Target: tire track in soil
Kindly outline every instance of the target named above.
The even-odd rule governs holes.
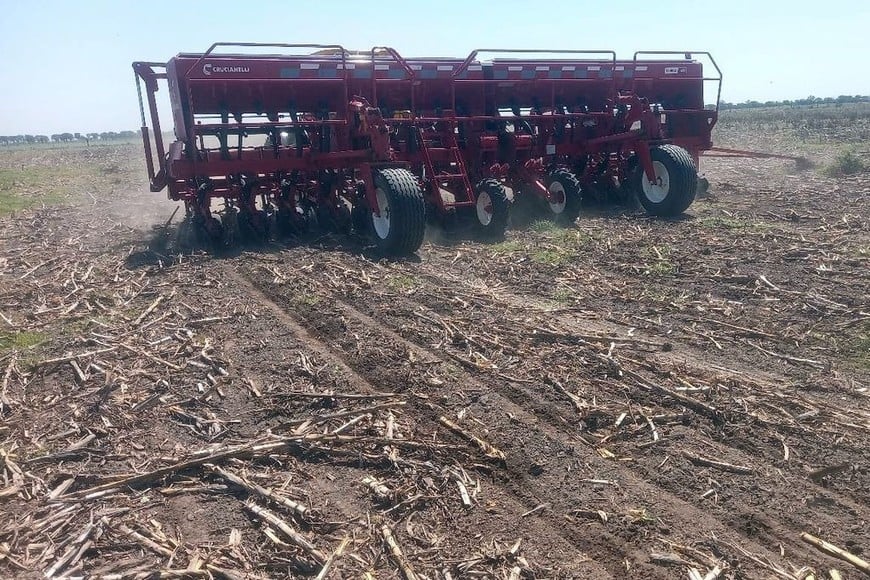
[[[633,326],[628,324],[598,317],[590,318],[579,316],[575,308],[555,309],[549,308],[534,284],[528,290],[525,285],[513,285],[513,291],[502,287],[494,288],[486,288],[486,293],[479,294],[479,298],[497,307],[499,301],[519,310],[534,310],[542,314],[560,314],[583,326],[611,335],[615,332],[623,333]],[[679,364],[692,365],[692,361],[701,361],[718,358],[715,355],[693,343],[692,336],[683,332],[673,324],[674,329],[682,333],[682,337],[675,337],[672,332],[665,333],[657,331],[655,326],[642,328],[655,338],[661,338],[673,350],[654,353],[654,357]],[[752,356],[746,356],[746,351],[734,347],[729,353],[737,356],[742,364],[751,365],[752,374],[772,385],[781,384],[783,379],[776,362],[766,358],[761,359],[775,374],[760,374],[757,365],[759,358]],[[446,260],[437,261],[423,260],[414,274],[429,281],[441,290],[450,290],[443,282],[446,269],[451,267],[452,263]],[[480,292],[485,284],[483,279],[477,279],[472,282],[463,276],[451,275],[450,279],[451,283],[458,284],[472,292]],[[825,406],[832,404],[830,396],[817,396],[811,391],[806,394],[815,404]],[[802,368],[787,367],[796,378],[803,378],[805,374]],[[498,279],[503,278],[498,271],[492,271],[491,275]],[[433,251],[428,257],[436,259],[440,256]],[[800,383],[787,385],[792,388],[800,388]],[[730,379],[738,378],[731,373]],[[630,336],[624,342],[631,342]]]
[[[797,541],[797,531],[817,528],[830,530],[836,535],[841,535],[843,522],[855,522],[865,510],[863,504],[854,502],[840,492],[829,490],[807,479],[806,474],[799,466],[785,463],[795,478],[790,481],[772,476],[778,471],[767,448],[761,447],[768,459],[768,464],[763,466],[767,485],[759,484],[750,502],[759,507],[755,510],[746,509],[740,497],[728,497],[727,493],[721,494],[722,504],[704,505],[702,509],[713,509],[719,518],[741,534],[751,537],[760,537],[759,530],[773,530],[779,537],[770,534],[771,543],[776,544],[782,541],[800,553],[809,554],[803,544]],[[733,450],[744,464],[753,465],[759,448],[745,445],[766,433],[759,428],[760,435],[754,432],[740,440],[732,433],[719,429],[704,434],[708,441],[699,441],[705,446],[714,447],[708,442],[715,441]],[[643,455],[645,463],[636,465],[644,480],[651,480],[664,487],[673,488],[674,483],[662,473],[657,459]],[[696,501],[709,487],[678,486],[672,492],[688,501]],[[747,488],[743,476],[715,475],[717,481],[724,481],[736,491],[752,491],[754,487]],[[697,469],[685,463],[682,468],[684,482],[694,483],[697,479]],[[634,391],[631,396],[649,403],[651,395]],[[771,518],[763,515],[764,510],[779,515],[783,525]],[[826,449],[824,442],[819,442],[816,456],[823,457]],[[820,514],[813,510],[813,505],[827,505],[826,513]],[[357,303],[368,304],[372,301],[360,300],[353,303],[345,299],[345,305],[355,308]],[[848,532],[853,535],[862,536],[861,523]],[[783,482],[795,489],[784,491],[780,489]],[[373,318],[369,317],[362,321],[364,325],[374,323]],[[770,446],[779,449],[780,439]],[[730,425],[738,434],[742,427]],[[860,456],[860,451],[854,449],[852,457]],[[425,298],[432,298],[426,292],[418,294]],[[782,510],[782,505],[790,505],[790,510]],[[420,303],[405,301],[419,307]],[[702,429],[708,421],[704,418]]]
[[[486,268],[489,279],[510,280],[512,290],[520,292],[515,294],[500,287],[498,294],[520,309],[539,308],[543,299],[540,289],[544,283],[541,279],[546,277],[546,271],[534,270],[527,272],[531,277],[517,276],[512,264],[495,263],[493,268]],[[710,346],[714,343],[702,333],[693,333],[686,329],[698,321],[678,310],[665,312],[672,320],[664,325],[669,331],[662,336],[669,341],[679,342],[693,350],[695,355],[701,355],[698,360],[707,358],[707,352],[700,345]],[[754,371],[760,366],[780,374],[783,361],[764,355],[745,344],[732,340],[727,336],[721,339],[733,344],[728,353],[731,357]],[[712,279],[702,275],[698,279],[688,276],[674,280],[660,280],[671,290],[686,290],[682,284],[693,283],[689,291],[714,303],[728,303],[728,299],[720,294],[722,288]],[[431,271],[427,276],[438,284],[443,283],[443,273],[453,268],[456,258],[451,260],[436,248],[432,248],[418,270]],[[628,288],[633,280],[617,269],[603,270],[594,269],[585,273],[607,282],[604,286]],[[793,351],[795,347],[787,334],[776,333],[776,343],[782,352],[796,356],[808,356]],[[622,309],[617,309],[615,313],[628,317],[632,315],[631,307],[643,308],[649,304],[634,296]],[[595,295],[585,296],[592,309],[603,310],[615,304],[601,305],[608,297]],[[786,365],[787,373],[799,382],[805,375],[805,367]],[[654,326],[645,321],[646,326],[624,322],[617,323],[626,326],[642,327],[645,331],[659,334]],[[468,272],[462,271],[463,276],[455,277],[451,280],[469,288],[474,289],[466,280]],[[537,238],[532,232],[522,232],[520,240],[528,243],[530,234],[537,241],[548,241],[547,237]],[[740,287],[740,299],[751,301],[748,288]],[[748,306],[741,318],[752,319],[752,313]],[[723,331],[723,327],[719,326],[715,324],[707,329]],[[830,397],[820,399],[825,404],[831,404]],[[620,299],[615,302],[616,307],[626,299]],[[605,262],[604,267],[612,266]],[[466,262],[465,266],[474,267]]]
[[[255,378],[265,385],[269,379],[287,380],[274,366],[274,355],[268,356],[274,347],[267,344],[281,338],[281,346],[321,358],[329,363],[329,370],[321,368],[332,388],[349,387],[349,390],[370,393],[375,391],[374,386],[352,368],[275,303],[266,298],[257,301],[270,309],[274,317],[256,316],[242,326],[242,331],[221,338],[221,349],[240,359],[228,363],[229,377],[240,382],[247,378]],[[316,490],[314,507],[327,506],[332,515],[338,508],[345,522],[355,521],[373,508],[369,495],[360,484],[360,466],[354,462],[350,465],[340,463],[322,465],[311,472],[308,487]],[[465,542],[447,549],[451,556],[469,557],[480,548],[478,543],[468,544],[468,534],[462,537],[463,530],[484,528],[479,520],[484,506],[477,510],[458,510],[450,522],[440,521],[437,515],[421,511],[424,522],[436,527],[448,525]],[[246,429],[251,437],[262,432],[264,425],[252,416],[267,409],[251,409],[256,400],[246,396],[246,389],[228,391],[223,403],[249,416],[239,430]],[[534,529],[534,538],[526,538],[524,552],[570,554],[572,550],[569,542],[545,529]],[[225,278],[230,282],[210,298],[215,299],[250,302],[250,297],[257,293],[247,280],[232,273]],[[605,569],[581,554],[574,558],[559,558],[568,562],[586,578],[613,578]],[[238,502],[230,499],[223,504],[228,513],[240,514],[244,522],[248,521]],[[499,503],[510,506],[513,514],[522,513],[526,508],[506,496]],[[494,525],[489,521],[487,536],[496,536],[509,526]],[[393,571],[391,561],[383,555],[377,561],[378,569]],[[486,512],[496,519],[506,519],[487,506]],[[275,325],[268,323],[276,318],[280,319],[280,327],[287,332],[276,331]],[[190,499],[191,509],[200,505],[199,500]],[[403,542],[404,533],[396,528],[397,537]],[[425,550],[418,556],[422,562],[428,558]],[[183,520],[186,510],[175,510]],[[280,391],[273,391],[271,397],[280,397]],[[216,261],[210,265],[222,270]],[[517,536],[506,538],[512,542]],[[484,491],[489,486],[484,482]]]
[[[575,307],[552,308],[554,300],[542,297],[538,287],[531,282],[527,284],[512,284],[512,291],[500,285],[495,288],[486,285],[486,280],[475,277],[471,282],[462,270],[460,276],[448,271],[454,267],[454,261],[444,259],[439,255],[444,248],[434,246],[413,272],[415,276],[427,281],[440,290],[452,291],[450,287],[444,285],[445,275],[449,275],[451,284],[459,285],[476,295],[476,299],[487,302],[494,307],[510,306],[518,310],[533,310],[541,314],[551,315],[556,314],[569,318],[585,327],[611,335],[615,332],[622,333],[639,326],[596,316],[581,316],[578,312],[585,312]],[[644,327],[643,330],[660,339],[671,348],[678,347],[685,352],[685,359],[676,358],[677,351],[661,350],[655,356],[681,364],[689,363],[693,360],[702,360],[709,357],[710,352],[692,343],[693,336],[685,333],[677,339],[672,332],[659,332],[653,327]],[[371,267],[372,263],[352,254],[347,256],[360,268]],[[385,268],[389,273],[403,272],[400,265],[389,265]],[[768,382],[781,382],[782,376],[767,376]],[[505,278],[496,270],[490,270],[489,274],[497,279]],[[751,357],[741,362],[755,364],[758,359]],[[827,398],[820,398],[818,403],[831,404]],[[620,342],[634,342],[631,336]],[[741,349],[735,349],[733,353],[742,354]],[[794,373],[800,375],[800,369],[795,367]],[[758,372],[756,367],[751,367],[754,373]],[[773,365],[770,359],[763,359]]]
[[[329,295],[345,306],[334,305],[334,314],[347,320],[354,319],[356,328],[362,331],[375,329],[385,339],[377,342],[392,342],[405,347],[408,352],[417,352],[419,356],[432,355],[448,368],[455,367],[455,363],[444,359],[443,354],[407,340],[394,331],[353,307],[347,300],[328,290]],[[513,404],[496,406],[500,408],[511,407],[515,415],[525,419],[527,425],[535,424],[536,445],[544,450],[555,445],[565,449],[573,449],[573,443],[565,440],[567,435],[542,425],[523,408],[540,400],[539,394],[510,388],[514,392],[506,393],[491,385],[487,385],[496,397],[505,398]],[[667,492],[670,509],[666,510],[669,523],[680,529],[690,529],[702,522],[703,529],[712,530],[725,537],[729,535],[725,524],[709,517],[703,508],[697,508],[671,492]],[[553,506],[563,506],[567,512],[571,507],[559,493],[530,479],[521,467],[508,465],[509,478],[505,485],[527,504],[538,505],[543,497]],[[597,464],[598,473],[619,473],[618,478],[623,481],[630,480],[631,487],[639,496],[647,498],[661,496],[662,489],[633,474],[629,477],[623,470],[614,469],[595,454],[588,458]],[[662,574],[662,569],[645,564],[646,555],[620,547],[621,553],[610,559],[610,568],[613,573],[622,573],[622,560],[634,560],[648,577]],[[279,291],[274,291],[269,280],[263,280],[248,266],[243,274],[252,280],[263,283],[270,300],[285,300]],[[751,543],[754,551],[773,554],[753,540],[745,531],[746,526],[731,524],[732,529]],[[342,341],[333,329],[320,327],[309,320],[316,332],[325,339]],[[612,553],[616,537],[596,526],[597,539],[606,538],[607,551]],[[485,424],[491,427],[502,422],[494,431],[500,434],[507,433],[512,429],[496,417],[489,416]],[[457,370],[463,384],[476,384],[482,386],[486,382],[470,375],[463,370]],[[549,410],[545,420],[564,419],[560,413]],[[575,540],[584,544],[590,540],[581,534],[573,533]],[[323,287],[307,275],[303,274],[311,282],[322,292]],[[800,544],[792,544],[799,552],[807,553]],[[354,328],[354,322],[347,323],[347,331]],[[643,533],[629,530],[627,535],[631,538],[632,534]],[[655,507],[663,507],[659,500]]]
[[[818,514],[811,506],[799,503],[788,510],[780,509],[785,502],[780,502],[762,485],[758,486],[763,493],[756,493],[753,500],[759,507],[757,511],[746,510],[738,498],[733,498],[731,504],[710,506],[719,516],[736,530],[753,537],[759,536],[758,529],[776,530],[780,537],[794,538],[797,534],[788,530],[801,531],[823,525],[837,533],[845,522],[860,520],[860,514],[867,510],[862,500],[860,478],[867,476],[866,465],[863,477],[859,472],[862,468],[861,462],[855,463],[856,489],[848,492],[827,489],[816,482],[808,480],[805,468],[797,463],[782,462],[782,456],[774,454],[781,449],[782,440],[755,426],[753,416],[742,413],[750,425],[725,425],[712,430],[706,428],[710,421],[702,415],[700,425],[706,438],[734,451],[741,459],[737,463],[753,465],[759,452],[767,462],[763,469],[768,473],[775,472],[782,468],[795,477],[791,481],[781,480],[793,488],[786,499],[810,498],[806,503],[827,506],[826,514]],[[790,444],[794,448],[805,443],[810,448],[817,464],[834,464],[841,462],[842,458],[853,459],[862,455],[863,449],[859,441],[850,446],[841,444],[837,450],[839,457],[835,459],[829,457],[833,449],[816,432],[805,430],[799,441]],[[647,454],[640,456],[641,461],[631,463],[644,478],[667,488],[672,483],[661,470],[658,460]],[[695,500],[710,487],[690,487],[673,490],[677,495],[689,501]],[[673,360],[673,354],[656,352],[651,358],[660,358],[693,370],[699,375],[704,375],[702,369],[684,360]],[[635,400],[655,405],[651,394],[634,390],[630,396]],[[420,292],[423,306],[434,312],[440,304],[430,304],[430,293]],[[779,526],[774,519],[761,515],[763,510],[769,510],[788,523],[787,527]],[[685,482],[694,482],[696,478],[690,468],[683,469]],[[854,535],[863,536],[860,522],[850,531]],[[728,408],[728,415],[741,416],[741,409]],[[766,437],[775,441],[766,446],[757,444]],[[654,373],[662,372],[653,364],[649,364],[647,370]],[[745,489],[738,477],[733,483],[740,489]],[[781,481],[768,481],[776,489]],[[795,540],[790,545],[805,548]],[[760,520],[767,521],[764,525],[752,523]],[[513,320],[513,324],[522,324],[522,320]],[[440,291],[450,291],[442,285]]]
[[[233,328],[236,330],[229,336],[219,336],[221,351],[233,356],[227,363],[228,382],[242,385],[248,380],[255,380],[255,385],[308,382],[300,377],[288,377],[286,370],[277,367],[273,344],[279,340],[281,349],[316,355],[308,333],[298,334],[299,327],[293,325],[292,319],[285,319],[286,335],[276,335],[274,325],[266,317],[257,317]],[[307,496],[313,508],[329,514],[332,521],[357,522],[372,506],[370,496],[360,483],[361,469],[368,469],[356,464],[347,467],[341,459],[332,461],[318,462],[316,469],[301,470],[307,488],[316,489],[318,493]],[[258,438],[266,430],[281,426],[285,410],[261,406],[263,399],[279,399],[282,394],[280,389],[253,399],[246,388],[238,389],[226,389],[221,406],[228,413],[241,421],[234,430],[244,439]],[[251,294],[248,286],[236,284],[221,289],[210,296],[203,296],[203,289],[198,289],[201,298],[217,303],[222,300],[237,303],[248,302]],[[315,385],[339,389],[359,378],[340,369],[318,369]],[[239,512],[253,534],[263,533],[251,520],[239,501],[234,499],[227,507],[228,513]],[[278,488],[290,480],[283,479],[272,483]],[[322,522],[314,522],[311,527],[332,525]],[[213,332],[221,332],[218,327]]]
[[[708,434],[710,439],[731,449],[743,456],[748,454],[753,458],[761,454],[771,468],[782,468],[804,481],[809,468],[853,462],[857,477],[867,477],[870,473],[870,464],[854,463],[854,458],[863,456],[864,448],[862,441],[840,441],[834,449],[819,431],[800,427],[795,429],[783,424],[779,430],[776,425],[760,423],[773,431],[775,435],[758,426],[759,418],[731,405],[728,410],[729,414],[742,417],[747,424],[726,434],[720,428]],[[660,374],[664,369],[656,365],[660,362],[668,366],[686,368],[697,377],[710,378],[711,370],[700,366],[702,362],[722,362],[719,358],[682,341],[672,341],[672,336],[654,335],[667,341],[668,348],[648,353],[649,371]],[[500,288],[480,294],[480,286],[452,274],[449,279],[471,292],[479,292],[475,298],[487,303],[487,308],[503,308],[500,300],[522,312],[531,309],[541,314],[552,314],[538,296],[527,293],[519,294]],[[859,513],[866,502],[868,486],[859,485],[841,491],[831,490],[816,483],[803,481],[801,485],[809,488],[808,493],[822,496],[820,501],[838,506],[846,514]],[[799,389],[797,384],[783,384],[783,376],[766,375],[753,369],[753,373],[739,375],[733,371],[717,371],[714,378],[718,382],[736,381],[748,388],[762,390]],[[610,336],[619,336],[626,328],[616,323],[606,323],[581,317],[575,312],[567,311],[568,321],[561,320],[559,326],[567,330],[575,323],[586,330],[600,331]],[[414,275],[426,280],[441,292],[455,292],[444,284],[445,272],[433,273],[431,263],[425,260],[414,271]],[[821,409],[838,407],[840,401],[832,402],[832,395],[827,393],[817,397],[813,392],[803,392],[800,396],[807,403]],[[796,461],[782,461],[782,447],[786,434],[799,436],[791,437],[788,444],[793,456],[816,459],[815,465],[800,464]],[[440,304],[410,303],[438,312]],[[468,300],[467,293],[453,294],[453,299]],[[642,401],[651,402],[651,395],[637,394]],[[404,271],[387,265],[386,270],[391,273]],[[371,264],[360,263],[360,259],[352,256],[361,268]],[[633,340],[630,336],[623,343],[630,347]],[[425,301],[430,298],[428,293],[420,293]],[[838,433],[824,433],[830,437],[838,437]],[[659,471],[653,468],[652,474],[659,475]],[[770,441],[769,445],[759,445],[764,441]]]
[[[227,278],[233,280],[252,297],[271,312],[279,322],[302,342],[308,351],[317,355],[331,364],[341,372],[349,387],[357,392],[370,393],[381,392],[372,381],[375,377],[368,378],[372,373],[371,369],[360,371],[348,361],[342,350],[333,348],[313,333],[255,283],[244,267],[237,269],[228,267],[222,268]],[[564,534],[559,525],[536,524],[534,520],[527,520],[522,528],[526,553],[559,553],[559,565],[569,564],[571,572],[581,573],[583,578],[598,579],[621,577],[622,559],[610,562],[610,566],[603,565],[597,558],[590,559],[581,553],[572,559],[568,555],[577,551],[574,537]],[[487,483],[484,479],[482,483],[484,496],[489,496],[501,507],[506,508],[516,522],[517,516],[530,510],[528,498],[504,490],[493,481]],[[435,430],[440,427],[430,408],[410,400],[405,410],[415,410],[422,419],[422,423]],[[584,553],[599,554],[599,545],[584,546]],[[492,524],[483,521],[482,526],[491,528]],[[392,389],[392,392],[402,393],[404,389]],[[542,564],[535,559],[531,562],[536,565]],[[486,489],[493,484],[495,489]],[[480,519],[481,515],[469,519]]]
[[[751,425],[744,427],[751,432],[745,435],[742,428],[726,435],[719,430],[710,433],[710,438],[744,455],[748,453],[755,457],[760,451],[772,468],[778,464],[799,477],[807,476],[805,470],[795,462],[782,462],[781,447],[784,440],[784,431],[790,434],[797,433],[799,437],[788,442],[792,453],[800,449],[804,457],[825,458],[828,464],[839,464],[861,456],[864,451],[863,442],[841,442],[835,450],[814,430],[783,425],[780,431],[776,425],[766,425],[779,436],[769,445],[757,446],[759,439],[770,438],[770,433]],[[647,353],[649,371],[660,374],[659,361],[669,366],[682,367],[698,377],[711,375],[710,369],[701,367],[700,362],[713,360],[721,362],[718,358],[680,340],[666,343],[669,347]],[[714,378],[719,382],[736,381],[754,389],[777,389],[788,388],[799,390],[799,385],[783,383],[785,377],[762,374],[753,368],[753,373],[739,375],[733,371],[718,371]],[[481,294],[480,298],[489,303],[488,307],[498,308],[498,299],[521,311],[531,309],[542,314],[552,314],[534,295],[514,293],[501,288],[489,294]],[[573,325],[589,330],[602,332],[609,336],[619,337],[627,328],[617,323],[604,324],[600,321],[580,317],[576,312],[566,311],[567,320],[560,320],[559,327],[569,333]],[[826,488],[813,484],[814,491],[825,497],[825,501],[841,501],[845,510],[857,513],[867,500],[866,493],[862,495],[860,490],[869,488],[860,485],[854,490],[839,493],[840,498],[833,498]],[[833,402],[830,394],[817,397],[811,392],[800,394],[803,401],[818,408],[837,408],[841,402]],[[443,277],[427,271],[420,276],[429,280],[442,291],[451,292],[450,288],[443,285]],[[757,422],[757,418],[738,409],[728,409],[729,414],[741,415],[750,423]],[[469,290],[480,290],[477,286],[453,275],[451,279]],[[631,347],[633,339],[629,337],[622,341],[615,341]],[[429,270],[428,263],[424,262],[416,272]],[[673,337],[655,334],[654,338],[661,338],[667,341]],[[432,310],[435,305],[424,305]],[[829,434],[836,437],[839,433]]]

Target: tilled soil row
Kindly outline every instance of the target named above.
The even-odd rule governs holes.
[[[783,577],[853,577],[855,569],[814,549],[799,536],[806,531],[866,558],[870,471],[864,447],[870,426],[865,343],[869,329],[866,186],[859,178],[829,179],[813,174],[779,175],[777,163],[745,173],[741,160],[710,161],[711,192],[678,221],[655,220],[626,210],[588,210],[574,229],[537,222],[494,245],[444,240],[423,245],[418,261],[376,261],[361,242],[328,235],[221,256],[176,256],[165,227],[153,235],[136,228],[166,222],[173,208],[138,193],[138,149],[109,148],[59,154],[56,169],[86,161],[101,175],[82,204],[3,218],[0,303],[0,515],[11,524],[0,532],[0,574],[21,578],[57,575],[257,578],[325,574],[333,577],[674,578],[689,572],[723,578]],[[77,169],[73,187],[81,188],[90,174]]]
[[[334,293],[332,297],[318,300],[316,307],[309,309],[310,323],[318,325],[319,321],[339,319],[343,321],[343,328],[338,330],[334,328],[320,326],[319,330],[329,342],[336,341],[340,344],[344,344],[345,352],[353,353],[354,347],[360,358],[358,364],[366,364],[365,361],[371,358],[369,349],[361,349],[365,354],[360,354],[361,348],[359,342],[364,336],[373,334],[372,329],[379,326],[392,328],[374,332],[375,336],[369,339],[379,364],[384,370],[379,371],[385,373],[389,370],[388,358],[382,352],[383,345],[392,343],[393,351],[399,353],[421,349],[421,353],[425,353],[439,357],[446,366],[452,366],[451,362],[445,359],[442,349],[433,349],[429,346],[432,342],[433,331],[438,329],[425,329],[421,332],[415,333],[409,331],[413,326],[410,322],[414,317],[414,312],[420,310],[420,303],[404,301],[396,296],[390,296],[379,305],[377,298],[372,296],[372,293],[361,294],[357,287],[352,294],[352,300],[345,300],[343,304],[345,309],[333,310],[330,316],[323,317],[324,310],[329,311],[333,300],[342,296]],[[796,541],[796,533],[788,532],[809,524],[806,520],[790,521],[784,526],[768,521],[763,503],[759,510],[746,510],[743,506],[744,502],[739,497],[739,493],[731,497],[730,490],[736,488],[750,493],[763,500],[768,491],[765,486],[779,487],[779,481],[771,477],[766,477],[767,483],[757,484],[744,490],[744,485],[740,482],[741,476],[730,476],[726,474],[717,476],[716,486],[722,485],[726,490],[724,499],[721,494],[717,493],[721,500],[715,504],[699,506],[705,510],[711,509],[730,523],[731,527],[747,537],[759,535],[753,528],[753,525],[761,529],[768,529],[773,528],[782,536],[777,542],[787,541],[792,548],[802,557],[815,557],[807,553],[806,548]],[[469,389],[473,392],[478,391],[480,382],[489,383],[488,387],[522,408],[533,408],[538,417],[542,414],[545,421],[554,425],[576,425],[579,421],[566,419],[564,415],[565,403],[565,398],[548,400],[548,392],[553,392],[553,389],[541,390],[541,383],[537,383],[534,388],[523,388],[522,382],[511,384],[502,380],[491,381],[481,377],[472,377],[454,367],[448,374],[466,374],[459,381],[462,389]],[[674,472],[669,472],[667,476],[661,476],[661,455],[657,456],[653,455],[641,462],[640,475],[652,480],[687,501],[697,500],[698,496],[705,491],[704,487],[695,486],[691,487],[687,486],[686,482],[697,482],[697,476],[692,476],[692,472],[698,470],[678,454],[674,459],[665,453],[665,461],[669,460],[681,463],[677,468],[671,468]],[[298,282],[298,271],[294,274],[288,273],[283,277],[277,266],[270,266],[265,270],[266,276],[257,276],[257,283],[268,286],[269,282],[268,277],[274,279],[275,273],[282,280],[280,284],[272,286],[292,296],[323,296],[323,286],[315,282],[308,284]],[[539,427],[542,431],[540,437],[544,439],[544,443],[538,443],[539,448],[546,449],[554,445],[546,439],[562,440],[564,447],[566,438],[561,434],[554,437],[552,425],[546,429]],[[801,495],[790,496],[785,490],[780,490],[778,494],[774,492],[769,500],[772,506],[785,500],[792,501]],[[501,423],[497,418],[490,419],[492,411],[484,422],[490,428],[490,432],[494,432],[501,436],[511,430],[510,426],[495,428],[491,426],[491,421]],[[702,441],[699,447],[694,447],[698,444],[693,441],[693,448],[705,451],[709,456],[711,449],[715,455],[721,452],[721,447],[714,446],[709,440],[706,444]],[[527,480],[530,466],[523,464],[517,474],[509,479],[515,487],[517,481],[521,481],[520,477]],[[535,449],[534,443],[523,442],[522,447],[525,458],[532,457],[538,458],[543,457],[529,449]],[[411,334],[416,338],[416,342],[409,344],[405,341],[396,342],[396,330],[406,335]],[[334,281],[337,271],[326,267],[317,269],[325,278]],[[356,304],[367,304],[367,310],[374,310],[375,318],[352,308]],[[855,503],[846,501],[847,505],[840,508],[848,511],[853,517],[856,512]],[[661,495],[661,490],[654,492],[646,490],[638,493],[643,497],[649,497],[655,495]],[[645,407],[653,402],[635,394],[636,399],[640,399],[641,406]],[[736,456],[750,466],[753,463],[750,458],[744,454]],[[572,505],[563,505],[570,502],[558,502],[566,514],[572,509]],[[538,369],[534,363],[530,361],[530,375],[535,376]],[[654,408],[650,415],[664,415],[666,410]],[[518,449],[516,440],[505,444],[507,449]],[[662,501],[658,500],[655,504],[660,513],[664,512],[670,514],[667,509],[662,510]],[[594,389],[584,389],[584,397],[595,396]],[[693,430],[687,430],[676,434],[676,439],[681,439]],[[680,509],[672,511],[692,511],[676,499]],[[463,313],[467,320],[471,319],[471,324],[482,321],[473,321],[473,313]],[[425,291],[415,294],[415,298],[424,297],[421,302],[425,302],[425,296],[429,296]],[[521,321],[512,320],[507,316],[506,324],[519,325]],[[632,483],[643,489],[643,481],[636,478]],[[467,402],[459,401],[460,408],[478,409],[475,407],[467,407]],[[686,529],[678,524],[665,527],[670,528]],[[549,413],[542,413],[542,407],[551,409]],[[491,373],[477,373],[484,377],[491,376]],[[565,490],[565,481],[560,483],[560,489]],[[699,514],[695,513],[690,516],[696,521]],[[490,329],[498,325],[490,320]],[[576,444],[577,439],[572,439],[568,445]],[[553,455],[551,453],[544,455],[548,460]],[[454,354],[455,358],[461,361],[461,356]],[[671,520],[671,518],[662,516],[662,520]],[[772,540],[776,533],[765,539]],[[765,472],[775,472],[775,470],[764,469]],[[497,409],[506,405],[496,405]],[[761,520],[763,524],[753,524]],[[833,503],[840,505],[837,501],[833,499]],[[557,461],[556,471],[560,468]],[[675,474],[678,481],[673,481]],[[374,320],[386,322],[381,324]],[[348,337],[342,341],[342,336]],[[352,307],[351,311],[345,310]],[[355,319],[355,324],[350,322]],[[370,372],[378,372],[376,369]],[[600,459],[599,456],[592,459]],[[715,525],[710,529],[716,529]],[[525,381],[531,383],[536,381]],[[609,393],[603,392],[605,396]],[[412,380],[410,376],[407,380]],[[543,487],[548,487],[549,483]],[[517,392],[521,393],[518,397]]]
[[[660,404],[662,391],[646,392],[635,387],[603,381],[613,374],[609,360],[600,358],[614,346],[614,353],[622,354],[633,371],[644,371],[653,382],[685,394],[700,405],[689,409],[698,419],[684,424],[705,430],[718,441],[804,479],[809,472],[828,465],[836,465],[861,455],[864,440],[859,434],[870,429],[865,420],[866,396],[816,391],[810,386],[789,383],[787,378],[767,373],[748,373],[727,369],[730,360],[706,354],[667,335],[641,338],[624,327],[588,319],[567,309],[554,314],[534,305],[534,296],[511,295],[500,288],[497,293],[472,293],[473,285],[448,286],[437,282],[435,274],[419,274],[427,283],[409,290],[389,287],[397,276],[415,275],[429,268],[383,267],[371,274],[372,280],[360,282],[356,273],[365,269],[364,260],[350,257],[333,266],[328,260],[313,273],[315,288],[322,285],[350,296],[345,303],[410,336],[419,344],[439,344],[438,351],[475,370],[486,370],[473,365],[466,353],[477,353],[509,374],[512,367],[520,368],[529,376],[516,385],[530,382],[546,392],[556,392],[546,385],[548,379],[565,382],[586,399],[593,396],[610,404],[624,400],[628,388],[632,399],[654,407]],[[868,466],[859,461],[847,479],[838,478],[825,483],[862,503],[866,498]],[[591,421],[614,421],[622,410],[597,409]],[[460,280],[442,268],[441,279]],[[670,407],[679,406],[680,401],[664,396]],[[816,409],[830,410],[820,416]]]
[[[42,343],[29,352],[14,348],[0,357],[2,480],[0,511],[7,524],[0,532],[0,570],[15,578],[86,575],[90,578],[189,577],[255,578],[326,573],[339,577],[424,573],[445,577],[467,575],[531,577],[563,574],[536,563],[536,552],[562,554],[557,560],[569,570],[590,570],[590,577],[608,577],[592,562],[548,529],[538,529],[533,551],[526,548],[520,534],[500,523],[502,509],[514,514],[522,509],[511,497],[487,492],[491,506],[480,503],[486,483],[475,472],[491,469],[493,459],[474,442],[471,426],[457,436],[434,417],[409,419],[404,393],[382,393],[337,359],[288,316],[276,327],[274,315],[251,300],[250,287],[226,281],[221,262],[200,256],[169,265],[160,256],[136,253],[143,235],[86,211],[51,210],[9,221],[2,260],[3,308],[17,328],[27,328]]]

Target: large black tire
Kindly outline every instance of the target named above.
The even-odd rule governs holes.
[[[546,182],[549,193],[557,197],[556,201],[546,202],[553,218],[557,223],[564,225],[572,225],[580,214],[582,201],[582,195],[580,183],[573,173],[565,169],[560,168],[551,172]]]
[[[685,149],[674,145],[661,145],[650,149],[650,152],[658,183],[657,185],[650,184],[640,164],[636,171],[633,185],[641,204],[649,214],[657,216],[676,216],[684,212],[694,201],[697,188],[697,171],[690,155]]]
[[[476,224],[478,235],[483,239],[489,241],[497,241],[503,239],[509,220],[511,203],[508,198],[504,185],[496,179],[484,179],[478,184],[476,189],[475,210]]]
[[[371,214],[373,236],[379,251],[386,255],[401,256],[411,255],[418,250],[424,238],[426,217],[424,194],[414,175],[407,170],[398,168],[377,170],[374,174],[374,183],[381,215]]]

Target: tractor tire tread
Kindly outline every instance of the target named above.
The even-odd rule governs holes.
[[[638,168],[637,187],[639,200],[649,214],[657,216],[670,217],[680,215],[694,202],[697,189],[697,170],[689,153],[684,148],[674,145],[666,144],[651,148],[650,153],[654,161],[659,161],[668,168],[670,188],[666,197],[661,203],[654,203],[648,200],[644,194],[641,180],[645,178],[642,168]]]
[[[477,221],[478,234],[481,239],[487,241],[499,241],[503,240],[509,224],[511,203],[508,198],[504,184],[496,179],[488,178],[481,181],[477,186],[476,191],[478,192],[485,191],[490,197],[493,207],[493,213],[492,218],[489,224],[485,225]]]
[[[391,220],[390,230],[385,240],[375,236],[379,249],[385,254],[395,256],[405,256],[414,254],[422,244],[425,235],[426,211],[423,192],[417,180],[412,173],[405,169],[397,168],[389,168],[376,171],[374,177],[375,185],[383,188],[390,200]]]
[[[559,214],[554,214],[554,220],[561,225],[572,225],[579,216],[581,212],[582,202],[582,187],[576,175],[570,170],[563,168],[556,168],[549,174],[547,184],[557,181],[561,183],[565,191],[566,199],[566,204],[564,210]]]

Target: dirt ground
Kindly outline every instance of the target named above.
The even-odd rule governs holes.
[[[866,175],[836,179],[777,160],[704,159],[711,190],[677,220],[652,219],[639,210],[588,208],[572,229],[537,221],[494,245],[432,236],[413,261],[379,261],[361,241],[327,235],[240,250],[225,256],[174,253],[167,223],[176,205],[147,190],[138,146],[0,151],[0,168],[53,167],[62,175],[63,203],[0,216],[0,576],[119,578],[700,578],[860,578],[859,568],[816,548],[801,536],[808,533],[865,560],[870,559],[870,189]]]

